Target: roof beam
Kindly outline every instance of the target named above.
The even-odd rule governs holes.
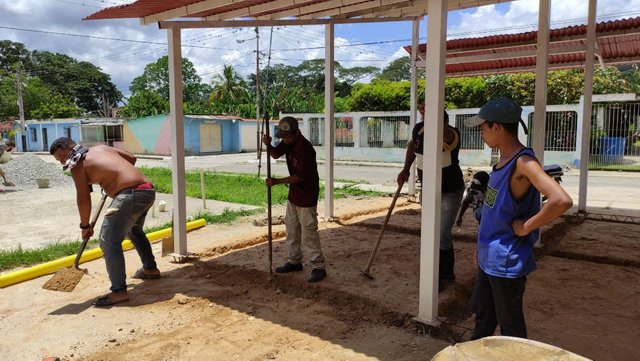
[[[344,14],[336,17],[343,18],[354,17],[361,16],[369,18],[392,16],[422,16],[426,15],[426,9],[424,4],[418,3],[416,6],[416,1],[406,1],[406,6],[400,7],[394,6],[375,8],[369,9],[367,10]]]
[[[332,0],[318,3],[314,3],[314,1],[308,1],[312,5],[301,6],[291,9],[275,12],[270,13],[263,16],[259,16],[258,19],[264,20],[271,19],[277,19],[285,17],[299,17],[306,14],[322,11],[328,9],[336,8],[342,6],[355,4],[364,1],[362,0]],[[308,2],[304,1],[303,4]]]
[[[370,1],[353,1],[353,5],[344,4],[338,7],[326,8],[322,11],[309,12],[299,17],[302,19],[308,19],[329,16],[334,17],[338,17],[338,15],[361,11],[365,11],[369,9],[384,8],[402,7],[402,4],[412,4],[414,0],[372,0]]]
[[[168,10],[140,18],[141,25],[146,25],[158,22],[181,17],[185,17],[213,9],[219,7],[228,5],[242,1],[243,0],[205,0],[192,4]]]
[[[234,10],[223,12],[206,17],[205,20],[211,21],[212,20],[219,20],[230,19],[238,17],[256,17],[260,14],[267,13],[289,8],[295,5],[299,5],[316,1],[314,0],[276,0],[270,2]]]
[[[324,25],[329,23],[340,24],[363,23],[394,22],[404,22],[412,20],[414,18],[400,17],[391,17],[387,18],[378,18],[366,19],[362,18],[348,19],[316,19],[302,20],[298,19],[284,20],[238,20],[200,21],[163,21],[158,23],[160,29],[180,28],[185,29],[212,28],[222,28],[247,27],[286,26],[317,25]]]
[[[453,52],[447,52],[447,64],[455,64],[479,62],[489,60],[501,60],[528,57],[536,57],[536,49],[534,48],[529,50],[494,53],[472,55],[460,56],[456,56],[457,53]],[[580,46],[576,45],[576,46],[561,47],[549,49],[549,55],[554,55],[572,53],[585,52],[586,50],[585,46]]]

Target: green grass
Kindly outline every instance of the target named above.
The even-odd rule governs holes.
[[[267,194],[264,179],[260,179],[253,175],[231,174],[226,173],[204,172],[205,194],[205,198],[221,201],[258,206],[265,206],[267,203]],[[166,168],[160,168],[156,167],[152,168],[142,167],[140,169],[151,181],[158,192],[165,193],[172,193],[172,185],[171,170]],[[185,190],[186,195],[192,197],[201,198],[200,172],[195,172],[191,171],[186,173]],[[288,189],[279,185],[272,188],[272,202],[275,204],[281,204],[286,202]]]
[[[221,201],[265,207],[267,203],[267,191],[264,180],[252,175],[209,172],[204,172],[205,194],[206,198]],[[172,193],[171,169],[155,167],[153,168],[143,167],[139,169],[151,180],[158,192],[165,193]],[[384,193],[369,191],[363,191],[354,187],[354,181],[343,180],[347,185],[334,189],[334,196],[339,199],[348,196],[378,196]],[[201,198],[200,172],[186,172],[185,192],[187,196]],[[283,204],[287,202],[288,187],[281,185],[272,186],[272,204]],[[324,187],[320,188],[320,198],[324,197]]]
[[[14,249],[8,250],[0,250],[0,272],[9,269],[21,266],[27,266],[46,262],[70,255],[77,253],[80,245],[80,241],[72,241],[70,242],[59,242],[36,249],[24,249],[20,246]],[[89,243],[86,248],[89,249]],[[95,244],[91,246],[95,247]]]
[[[640,164],[636,163],[636,164],[625,165],[617,164],[610,164],[610,165],[599,163],[595,163],[589,162],[589,170],[615,171],[636,172],[640,172]]]

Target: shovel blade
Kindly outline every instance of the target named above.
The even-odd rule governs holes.
[[[86,270],[74,268],[65,268],[57,271],[42,287],[44,289],[56,291],[68,292],[72,292],[80,281],[86,272]]]

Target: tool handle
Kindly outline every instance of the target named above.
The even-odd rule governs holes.
[[[365,273],[369,273],[371,267],[376,254],[378,249],[383,235],[386,229],[389,220],[398,198],[401,192],[404,182],[400,182],[396,191],[394,195],[393,199],[386,216],[381,229],[366,267],[364,271]]]
[[[94,213],[93,217],[90,222],[90,228],[93,228],[95,225],[106,200],[107,196],[104,192],[100,201],[95,213]],[[77,254],[74,262],[73,268],[79,269],[79,263],[80,259],[89,240],[89,237],[84,237]]]

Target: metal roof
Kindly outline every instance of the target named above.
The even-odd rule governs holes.
[[[115,6],[103,9],[83,19],[88,20],[130,18],[140,18],[142,24],[147,24],[175,19],[196,19],[210,21],[227,21],[231,24],[238,20],[285,20],[289,21],[321,19],[370,21],[410,19],[426,15],[427,2],[419,0],[237,0],[176,0],[172,1],[156,0],[139,0],[130,4]],[[448,10],[455,10],[505,2],[509,2],[513,0],[460,0],[448,2]]]
[[[476,75],[530,71],[535,70],[537,42],[537,31],[499,35],[474,38],[455,39],[447,41],[447,59],[446,72],[448,76]],[[601,65],[611,65],[640,63],[640,17],[629,19],[603,22],[596,24],[596,55]],[[586,47],[586,24],[550,30],[549,57],[549,69],[584,67]],[[418,59],[422,60],[426,57],[427,44],[419,44]],[[411,54],[411,45],[403,47]]]

